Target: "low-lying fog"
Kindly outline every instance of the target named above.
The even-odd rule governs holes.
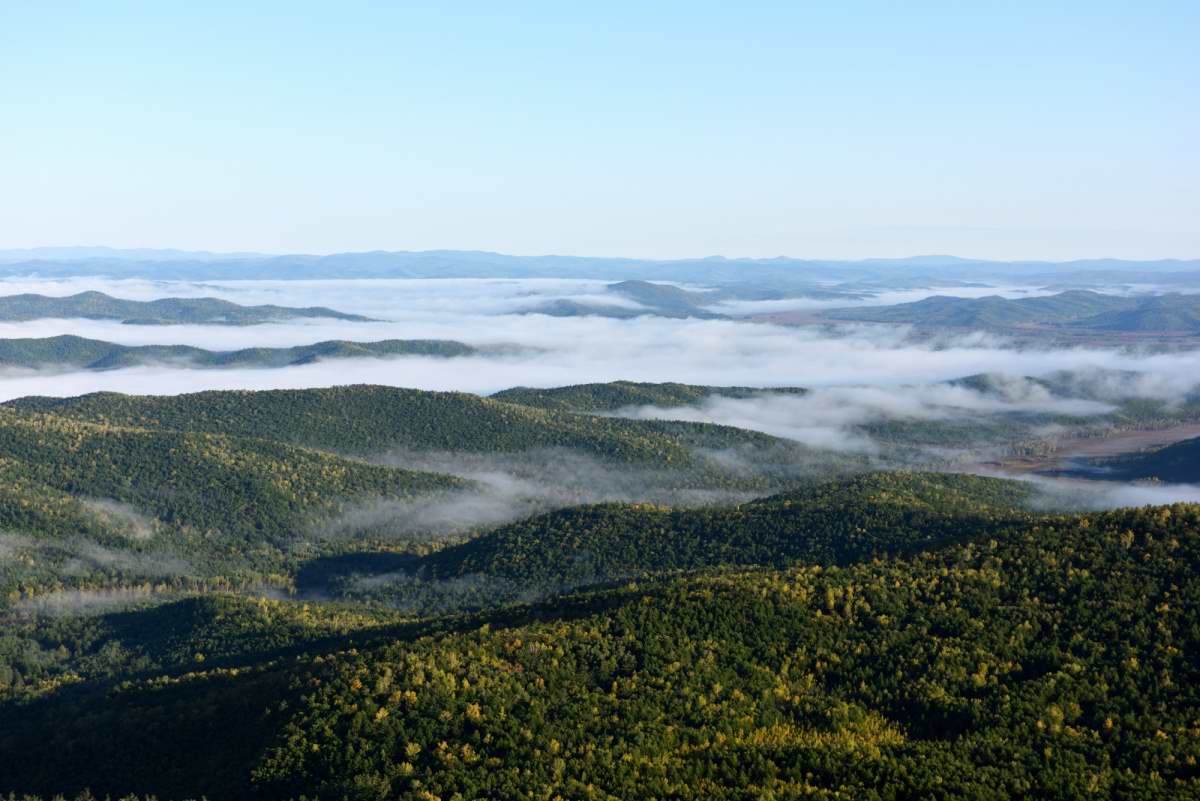
[[[63,281],[0,281],[0,294],[33,291],[60,296],[93,288],[122,298],[145,299],[178,296],[216,296],[244,304],[321,305],[381,319],[362,323],[320,319],[249,326],[131,326],[114,321],[44,320],[0,324],[0,338],[43,337],[68,334],[131,345],[186,344],[215,350],[303,345],[323,340],[452,339],[475,345],[519,345],[529,350],[511,355],[449,359],[410,357],[386,360],[338,360],[278,369],[193,370],[169,366],[49,375],[9,369],[0,375],[0,399],[35,394],[66,396],[101,390],[156,394],[223,388],[296,388],[352,383],[371,383],[487,394],[516,385],[555,386],[596,381],[629,380],[760,386],[887,386],[930,383],[981,372],[1034,376],[1057,370],[1100,368],[1137,371],[1172,381],[1200,371],[1196,353],[1146,355],[1094,349],[1013,349],[1003,339],[979,333],[931,339],[910,337],[905,328],[883,326],[787,327],[730,320],[671,319],[653,316],[624,319],[597,317],[555,317],[521,312],[555,300],[628,307],[637,304],[605,289],[605,282],[565,280],[375,280],[194,283],[86,279]],[[975,295],[996,291],[992,288],[970,287],[935,291]]]

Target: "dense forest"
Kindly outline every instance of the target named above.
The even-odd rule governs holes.
[[[382,600],[409,611],[445,611],[494,604],[499,598],[531,600],[573,588],[660,573],[728,565],[789,565],[800,561],[835,565],[907,553],[960,540],[1030,518],[1021,506],[1031,495],[1029,487],[994,479],[944,474],[872,473],[836,482],[812,481],[791,492],[734,506],[674,509],[645,504],[609,504],[567,508],[507,525],[417,558],[390,566],[405,571],[384,584],[368,574],[344,577],[333,585],[345,598]]]
[[[695,464],[697,448],[723,449],[739,446],[793,447],[768,435],[732,427],[675,421],[638,420],[578,415],[462,393],[447,393],[361,385],[319,389],[263,391],[259,392],[217,391],[170,397],[100,393],[73,398],[26,398],[8,403],[10,407],[48,412],[57,416],[129,426],[160,426],[174,430],[261,437],[344,453],[375,454],[397,449],[490,452],[515,452],[541,448],[566,448],[606,459],[671,467]]]
[[[87,588],[122,581],[221,575],[241,577],[278,573],[298,535],[339,514],[353,499],[404,498],[462,489],[470,483],[454,477],[351,461],[326,453],[262,439],[118,426],[0,408],[0,557],[0,603],[60,586]]]
[[[45,629],[46,644],[86,665],[90,679],[77,675],[11,708],[0,720],[0,772],[17,792],[155,793],[161,797],[504,798],[914,798],[1193,798],[1200,789],[1199,619],[1200,509],[1176,506],[1082,516],[999,519],[962,540],[900,556],[827,563],[819,559],[789,568],[732,569],[642,582],[462,617],[406,622],[301,604],[248,599],[188,601]],[[903,494],[910,478],[896,476],[894,489]]]

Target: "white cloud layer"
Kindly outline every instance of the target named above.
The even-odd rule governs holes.
[[[1059,370],[1131,370],[1158,394],[1179,393],[1200,370],[1200,359],[1195,352],[1150,355],[1091,349],[1016,350],[995,337],[975,333],[937,341],[918,341],[900,327],[840,326],[837,337],[816,327],[798,328],[730,321],[642,317],[630,321],[589,316],[564,318],[514,313],[558,298],[613,304],[603,282],[554,280],[418,280],[186,283],[82,279],[56,282],[7,281],[0,288],[3,292],[36,291],[63,295],[92,288],[129,298],[214,295],[244,303],[326,306],[385,319],[380,322],[358,323],[321,319],[243,327],[201,326],[127,326],[113,321],[47,320],[0,324],[0,337],[39,337],[70,334],[126,344],[187,344],[221,350],[254,346],[284,347],[331,339],[366,341],[393,338],[454,339],[477,345],[518,344],[534,349],[518,355],[445,359],[410,357],[387,360],[340,360],[280,369],[193,370],[169,366],[49,375],[9,370],[0,375],[0,399],[36,394],[66,396],[101,390],[141,393],[174,393],[223,388],[262,389],[369,383],[486,394],[516,385],[547,386],[617,380],[807,387],[867,386],[882,387],[929,383],[981,372],[1036,376]]]

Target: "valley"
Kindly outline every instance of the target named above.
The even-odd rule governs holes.
[[[941,797],[1188,797],[1197,788],[1198,536],[1194,445],[1200,436],[1200,397],[1191,349],[1066,342],[1041,328],[998,330],[836,320],[819,310],[798,328],[744,316],[758,304],[861,302],[871,290],[741,282],[704,289],[641,281],[213,285],[214,298],[242,309],[347,309],[332,316],[228,322],[187,316],[170,325],[126,325],[131,318],[21,321],[34,336],[0,336],[0,548],[0,791],[41,797],[103,795],[181,799],[578,798]]]

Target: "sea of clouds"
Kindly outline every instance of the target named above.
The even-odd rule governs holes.
[[[927,384],[983,372],[1032,377],[1059,370],[1134,371],[1161,385],[1158,393],[1175,395],[1188,389],[1186,378],[1200,373],[1200,360],[1195,353],[1153,354],[1082,348],[1018,349],[999,338],[980,333],[931,338],[915,337],[904,327],[857,325],[793,327],[736,320],[671,319],[654,316],[620,319],[595,316],[555,317],[529,312],[550,301],[565,299],[587,304],[637,306],[605,288],[605,282],[573,280],[399,280],[257,281],[212,283],[121,281],[87,278],[57,281],[13,280],[0,282],[0,293],[36,292],[61,296],[91,289],[130,299],[212,296],[244,304],[321,305],[378,319],[377,323],[315,319],[250,326],[129,326],[115,321],[51,320],[0,323],[0,338],[30,338],[69,334],[128,345],[185,344],[216,350],[304,345],[323,340],[448,339],[484,346],[513,345],[525,348],[514,353],[452,359],[415,357],[328,361],[280,369],[195,370],[176,365],[148,366],[105,372],[44,373],[9,369],[0,374],[0,400],[35,394],[67,396],[102,390],[157,394],[226,388],[293,388],[365,383],[487,394],[516,385],[545,387],[610,380],[669,381],[715,385],[833,387],[894,387]],[[971,287],[923,292],[979,294],[985,290]]]

